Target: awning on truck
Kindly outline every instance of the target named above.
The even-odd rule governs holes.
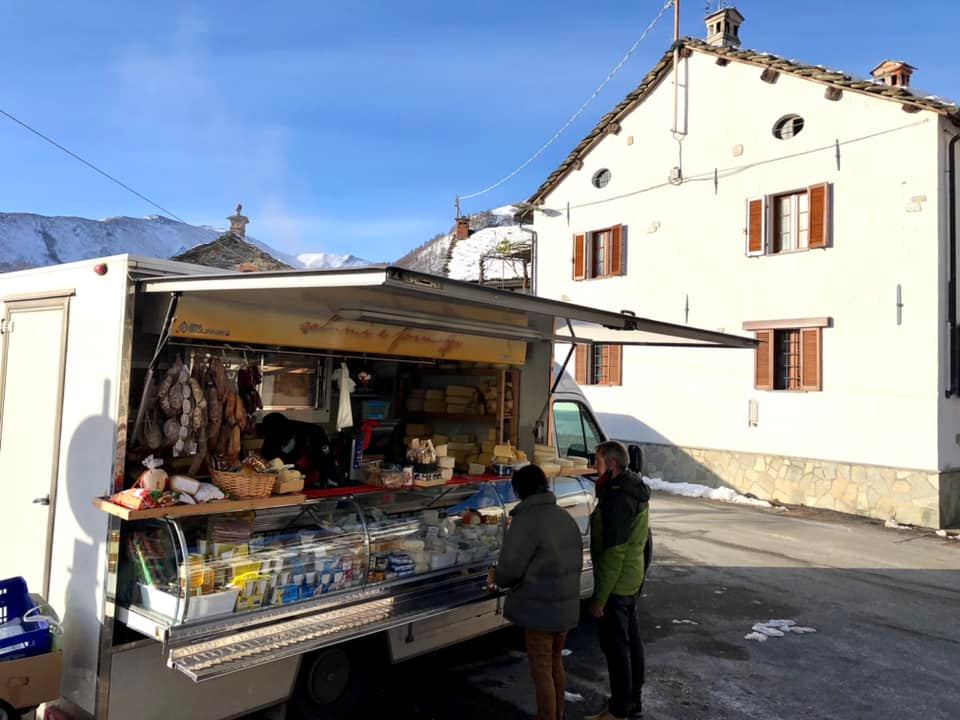
[[[520,364],[524,361],[526,343],[543,341],[661,346],[690,346],[752,348],[757,343],[751,338],[650,320],[627,313],[618,313],[490,288],[391,266],[375,266],[362,268],[149,278],[139,281],[140,290],[148,294],[174,294],[179,298],[170,336],[196,341],[307,348],[446,359]]]

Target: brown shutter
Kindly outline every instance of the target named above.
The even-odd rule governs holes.
[[[578,384],[583,385],[587,384],[589,372],[589,345],[579,344],[576,346],[575,359],[575,379]]]
[[[626,274],[625,249],[626,241],[624,229],[623,225],[616,225],[611,230],[611,246],[609,254],[610,260],[610,267],[609,274],[615,276],[621,276]]]
[[[801,341],[801,390],[812,391],[822,391],[822,363],[821,328],[807,328],[800,331]]]
[[[754,199],[748,201],[747,216],[747,220],[748,224],[747,233],[748,238],[747,249],[748,254],[763,254],[764,250],[764,199]]]
[[[622,370],[623,364],[622,360],[623,348],[621,345],[612,345],[607,347],[608,365],[609,369],[608,384],[618,386],[622,385]]]
[[[773,330],[756,331],[755,335],[760,345],[756,348],[755,367],[755,388],[762,390],[773,390],[773,365],[774,361],[773,350]]]
[[[827,183],[816,185],[808,187],[809,217],[809,235],[808,248],[824,248],[828,246],[829,234],[829,187]]]
[[[584,280],[586,277],[586,239],[584,234],[575,234],[573,241],[573,280]]]

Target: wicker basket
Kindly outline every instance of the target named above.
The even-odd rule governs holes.
[[[266,474],[246,475],[241,473],[229,472],[211,469],[211,480],[214,485],[232,497],[239,499],[247,499],[267,497],[272,494],[277,475]]]

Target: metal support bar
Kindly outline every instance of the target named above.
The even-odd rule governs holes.
[[[181,295],[179,292],[172,292],[166,315],[160,333],[155,351],[148,367],[144,386],[133,430],[132,437],[136,440],[143,422],[146,411],[149,394],[152,388],[156,369],[163,350],[170,336],[170,332]]]
[[[570,349],[552,385],[544,406],[534,426],[535,427],[534,434],[537,434],[537,428],[541,427],[547,412],[549,409],[551,400],[557,389],[573,355],[576,349],[576,335],[571,321],[568,317],[566,320],[570,335]]]

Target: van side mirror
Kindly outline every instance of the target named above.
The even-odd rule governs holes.
[[[643,469],[643,456],[642,449],[637,445],[628,445],[629,468],[633,473],[641,474]]]

